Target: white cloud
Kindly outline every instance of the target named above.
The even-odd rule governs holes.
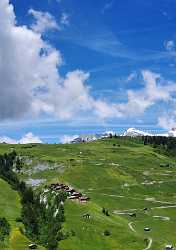
[[[24,26],[17,26],[13,7],[8,0],[0,0],[0,24],[1,22],[0,31],[0,85],[1,89],[0,108],[0,119],[23,117],[29,113],[35,114],[34,104],[38,98],[36,89],[46,88],[54,82],[59,82],[58,67],[62,62],[61,54],[41,38],[41,35],[36,33]]]
[[[28,14],[33,16],[34,20],[35,20],[30,27],[32,30],[36,32],[41,34],[44,33],[49,30],[62,30],[65,26],[69,26],[70,24],[70,16],[65,12],[62,13],[59,21],[57,22],[54,16],[49,13],[50,12],[46,12],[38,11],[33,9],[29,9]]]
[[[108,104],[107,102],[100,100],[96,100],[98,101],[94,101],[94,103],[93,103],[95,111],[94,111],[96,115],[97,116],[103,120],[107,119],[108,118],[119,117],[123,117],[124,115],[119,109],[116,104]]]
[[[55,19],[51,14],[47,12],[37,11],[33,9],[29,9],[28,13],[34,17],[35,21],[31,26],[31,29],[35,31],[35,32],[42,33],[46,32],[47,30],[54,29],[59,30],[60,28],[57,23]]]
[[[166,50],[171,52],[175,51],[175,44],[173,40],[168,40],[170,41],[165,41],[164,44]]]
[[[162,116],[158,118],[158,125],[163,128],[169,130],[173,129],[171,128],[176,128],[176,120],[173,116],[171,117],[167,115],[163,116]]]
[[[16,140],[6,136],[2,136],[1,138],[0,136],[0,143],[14,144],[18,144]]]
[[[24,137],[22,137],[19,141],[20,144],[24,144],[35,143],[42,143],[41,139],[37,136],[34,136],[33,133],[30,132],[26,134],[25,133]]]
[[[37,33],[25,26],[17,26],[13,7],[8,0],[0,0],[0,21],[2,25],[0,27],[0,74],[1,78],[0,83],[1,90],[0,107],[0,119],[15,118],[24,117],[28,115],[38,115],[42,112],[56,116],[59,119],[67,119],[73,117],[77,112],[87,110],[91,108],[91,98],[89,94],[89,88],[85,85],[85,81],[89,78],[88,74],[78,70],[68,73],[65,78],[61,78],[58,72],[58,68],[62,63],[62,58],[60,52],[43,40],[40,33]]]
[[[133,73],[130,73],[126,80],[126,82],[129,82],[135,79],[137,76],[136,72],[131,72]]]
[[[88,110],[91,110],[93,104],[93,100],[89,93],[89,89],[85,84],[85,82],[88,78],[89,76],[90,75],[79,70],[77,70],[72,72],[67,73],[65,79],[62,79],[62,85],[57,85],[57,83],[51,83],[53,84],[48,87],[49,92],[44,95],[41,96],[40,100],[36,100],[35,106],[38,111],[39,112],[40,112],[45,109],[46,113],[48,111],[52,114],[56,116],[58,119],[67,120],[72,118],[80,112],[84,112]]]
[[[60,142],[64,144],[69,143],[70,143],[75,139],[79,137],[79,135],[65,135],[60,138]]]
[[[71,17],[66,13],[64,13],[66,12],[62,13],[60,21],[60,24],[64,26],[69,26],[70,22],[69,18]]]
[[[0,137],[0,143],[15,144],[22,144],[37,143],[42,143],[42,142],[38,136],[35,136],[30,132],[26,134],[25,133],[24,138],[23,136],[20,140],[16,140],[9,137],[4,136]]]
[[[128,102],[126,103],[121,104],[117,105],[118,109],[124,114],[128,116],[133,116],[143,114],[146,110],[157,102],[162,101],[167,102],[172,99],[172,95],[176,90],[176,84],[169,82],[165,81],[160,75],[147,70],[142,71],[142,73],[143,78],[144,82],[144,87],[140,90],[135,91],[133,90],[129,90],[128,93]]]

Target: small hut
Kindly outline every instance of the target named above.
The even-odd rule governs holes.
[[[74,195],[72,195],[68,197],[70,200],[75,200],[79,199],[79,197]]]
[[[80,203],[86,203],[91,199],[88,197],[83,197],[83,196],[79,198]]]
[[[72,194],[73,196],[77,196],[78,198],[82,196],[82,194],[78,192],[73,192]]]

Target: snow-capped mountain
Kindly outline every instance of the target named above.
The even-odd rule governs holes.
[[[87,135],[83,135],[76,138],[69,143],[74,143],[89,142],[94,141],[100,139],[109,137],[111,135],[115,135],[115,132],[113,131],[107,131],[101,134]]]
[[[94,141],[100,138],[99,137],[97,134],[97,136],[95,135],[82,135],[84,136],[80,136],[71,141],[71,143],[75,143],[88,142]]]
[[[124,132],[122,136],[129,136],[133,137],[140,136],[157,136],[172,137],[176,137],[176,128],[172,128],[169,132],[165,133],[157,134],[153,134],[139,130],[138,130],[134,128],[130,128],[128,129]]]
[[[124,135],[122,136],[129,136],[133,137],[140,136],[152,136],[152,134],[150,134],[150,133],[135,129],[136,128],[130,128],[122,134]]]

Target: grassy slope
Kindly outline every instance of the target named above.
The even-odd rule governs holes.
[[[20,211],[21,209],[20,198],[17,192],[11,189],[10,185],[4,181],[5,180],[0,179],[0,217],[4,217],[7,219],[11,226],[11,232],[10,237],[6,240],[5,245],[0,245],[0,249],[9,250],[23,250],[28,249],[28,245],[31,243],[25,236],[20,233],[19,227],[22,226],[21,223],[16,223],[16,218],[20,218]],[[44,248],[39,248],[39,250],[41,250]]]
[[[39,161],[51,161],[59,163],[61,166],[54,170],[48,170],[21,174],[21,179],[35,178],[46,179],[47,183],[62,181],[71,185],[89,196],[92,200],[86,205],[81,205],[77,203],[69,201],[66,202],[66,222],[64,226],[65,231],[75,230],[76,235],[60,243],[60,250],[78,250],[82,249],[87,250],[108,250],[112,249],[121,250],[145,249],[144,238],[153,238],[153,243],[151,249],[155,250],[164,249],[164,245],[171,242],[176,244],[176,240],[173,233],[176,229],[175,221],[176,213],[176,208],[158,209],[155,207],[169,205],[164,202],[176,203],[175,185],[176,169],[175,167],[171,169],[160,168],[161,163],[168,163],[176,164],[174,160],[162,155],[155,153],[152,147],[120,139],[110,139],[112,140],[99,141],[91,143],[74,145],[42,145],[31,148],[19,145],[15,146],[16,150],[21,154],[34,158],[33,162],[33,166],[26,166],[26,170],[35,168],[35,164]],[[137,209],[137,218],[133,219],[127,215],[115,215],[113,211],[130,209]],[[105,216],[101,212],[101,207],[107,207],[111,214],[110,218]],[[10,145],[0,145],[0,152],[4,152],[10,149]],[[168,222],[152,216],[167,216],[171,219]],[[132,232],[127,224],[133,221],[136,232]],[[107,228],[112,234],[108,237],[104,237],[103,232]],[[88,212],[91,216],[90,220],[83,219],[82,215]],[[144,227],[150,227],[152,230],[148,233],[144,233]],[[146,181],[149,182],[156,181],[151,185],[147,185],[141,184]],[[144,207],[153,208],[147,212],[142,211]],[[155,198],[155,200],[145,200],[148,198]],[[114,147],[114,143],[122,145]]]
[[[27,245],[28,245],[29,241],[20,233],[19,228],[20,224],[16,222],[16,218],[20,216],[20,210],[21,208],[20,203],[20,199],[17,193],[13,190],[11,188],[6,182],[1,179],[0,180],[0,217],[5,217],[11,225],[11,234],[9,238],[6,242],[5,247],[6,250],[24,250]]]

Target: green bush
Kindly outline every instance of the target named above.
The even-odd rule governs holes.
[[[105,236],[110,236],[111,234],[109,230],[105,230],[104,233]]]
[[[10,225],[6,219],[7,218],[0,218],[0,241],[4,241],[4,240],[10,233]]]

